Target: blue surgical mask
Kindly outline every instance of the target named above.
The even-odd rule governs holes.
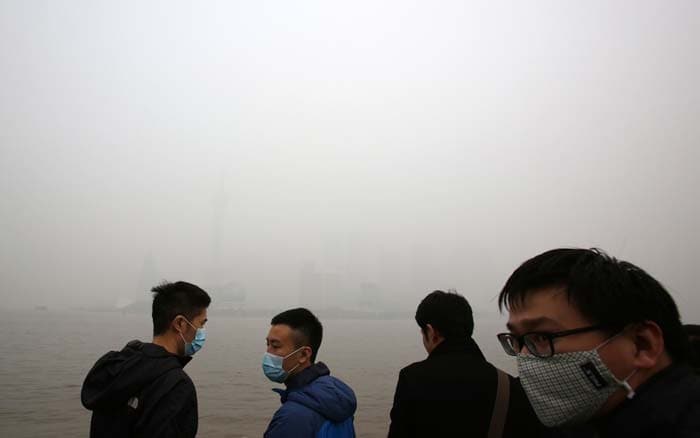
[[[184,320],[196,330],[195,336],[192,342],[187,343],[181,332],[180,335],[183,340],[185,347],[185,352],[184,350],[186,356],[193,356],[197,352],[204,346],[206,339],[206,332],[204,328],[197,328],[191,323],[186,319]]]
[[[279,356],[266,352],[263,357],[262,364],[262,368],[265,375],[268,379],[274,382],[281,383],[287,379],[290,373],[300,365],[299,363],[289,371],[285,371],[283,367],[283,361],[287,358],[304,348],[305,347],[301,347],[286,356]]]

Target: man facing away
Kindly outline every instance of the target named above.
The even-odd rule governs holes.
[[[499,296],[499,306],[509,309],[508,333],[499,334],[499,339],[508,354],[517,356],[520,381],[542,423],[555,429],[552,436],[643,438],[700,437],[700,380],[686,364],[688,354],[687,341],[675,302],[660,283],[643,270],[630,263],[617,260],[596,249],[554,249],[541,254],[523,263],[508,279]]]
[[[356,399],[352,389],[340,380],[331,376],[328,368],[323,362],[315,362],[322,339],[322,324],[308,309],[296,308],[280,313],[272,319],[270,329],[266,339],[267,349],[262,362],[263,373],[272,381],[285,384],[287,390],[273,389],[280,394],[282,405],[275,413],[264,435],[265,438],[354,438],[353,414],[356,408]]]
[[[687,324],[683,326],[688,337],[690,346],[690,357],[689,362],[694,370],[696,374],[700,374],[700,325],[694,324]]]
[[[390,416],[391,420],[388,438],[468,436],[476,438],[487,437],[537,437],[543,429],[537,420],[517,380],[498,370],[486,360],[472,337],[474,327],[472,310],[466,299],[457,293],[434,291],[425,297],[417,308],[415,319],[420,328],[424,347],[428,354],[427,359],[411,364],[400,371]]]
[[[153,295],[152,313],[153,323],[153,343],[131,341],[120,351],[110,351],[98,360],[86,377],[82,387],[81,400],[86,408],[93,411],[90,430],[90,437],[178,437],[187,438],[196,436],[198,421],[197,399],[194,384],[183,369],[197,351],[203,347],[206,338],[204,328],[207,318],[207,309],[211,301],[207,293],[195,285],[181,281],[174,283],[165,283],[152,289]]]

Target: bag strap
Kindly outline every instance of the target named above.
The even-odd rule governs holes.
[[[497,373],[497,385],[496,396],[487,438],[500,438],[502,437],[508,410],[510,394],[510,382],[509,377],[506,373],[499,369],[496,369]]]

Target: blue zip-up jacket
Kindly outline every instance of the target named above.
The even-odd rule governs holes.
[[[353,418],[356,408],[356,399],[354,393],[350,387],[340,380],[331,376],[328,368],[323,362],[318,362],[297,374],[290,376],[286,382],[287,390],[272,389],[280,394],[282,405],[275,413],[264,435],[265,438],[354,438]]]

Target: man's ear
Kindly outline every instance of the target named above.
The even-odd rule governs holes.
[[[426,335],[427,339],[433,342],[433,343],[438,341],[438,340],[442,338],[442,336],[438,329],[434,328],[431,324],[427,324],[426,327]]]
[[[176,316],[171,322],[171,327],[175,332],[184,334],[186,329],[185,325],[187,325],[182,315],[176,315]]]
[[[635,368],[646,369],[654,368],[658,364],[665,352],[665,346],[662,329],[654,321],[647,321],[633,326],[631,335],[634,343],[635,349],[634,364]]]
[[[311,347],[305,347],[299,352],[301,353],[299,359],[299,363],[311,362],[311,358],[313,353]]]

